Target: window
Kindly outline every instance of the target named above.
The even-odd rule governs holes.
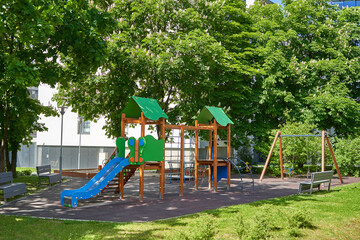
[[[84,117],[79,117],[78,120],[78,134],[90,134],[90,123],[92,122],[88,121],[84,121],[83,118]]]
[[[38,99],[38,88],[36,87],[29,87],[28,89],[27,87],[30,97],[30,98],[34,99]]]

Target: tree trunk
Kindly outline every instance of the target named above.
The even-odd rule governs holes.
[[[10,110],[8,106],[6,106],[6,114],[4,127],[3,131],[2,142],[0,150],[0,172],[4,172],[6,171],[5,166],[5,154],[7,142],[8,129],[10,116]]]
[[[12,151],[11,164],[11,170],[13,174],[13,178],[17,177],[16,169],[17,163],[17,153],[19,152],[15,151]]]
[[[4,146],[5,150],[5,159],[6,167],[6,171],[10,171],[11,167],[10,156],[8,142],[9,141],[5,142]]]

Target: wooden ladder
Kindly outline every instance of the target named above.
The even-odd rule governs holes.
[[[109,194],[118,194],[120,193],[119,184],[120,172],[102,191],[102,193]],[[129,181],[131,177],[135,174],[136,168],[130,169],[126,169],[126,168],[122,170],[124,173],[124,186]]]

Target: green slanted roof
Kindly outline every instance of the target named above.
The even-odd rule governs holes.
[[[144,116],[149,119],[155,121],[159,119],[159,118],[163,118],[168,119],[168,117],[161,108],[158,103],[155,99],[137,97],[133,96],[132,97],[124,109],[121,113],[125,113],[127,118],[138,118],[141,116],[141,112],[143,112]]]
[[[230,124],[234,124],[224,112],[223,109],[215,107],[205,106],[201,111],[197,119],[198,119],[199,123],[206,124],[207,124],[215,118],[215,119],[219,125],[225,126],[230,123]]]

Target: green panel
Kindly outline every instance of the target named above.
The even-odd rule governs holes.
[[[118,137],[116,140],[116,145],[118,149],[119,153],[117,157],[125,157],[125,139],[122,137]]]
[[[148,134],[145,138],[146,144],[144,149],[143,154],[144,161],[164,161],[164,153],[165,143],[164,139],[156,140],[153,136],[149,135]]]
[[[125,113],[127,118],[139,118],[141,115],[141,111],[142,111],[138,105],[134,100],[132,97],[124,109],[121,113]]]
[[[159,119],[159,118],[163,118],[168,119],[168,117],[163,111],[156,100],[154,99],[137,97],[133,96],[126,106],[122,112],[126,114],[126,117],[133,118],[138,118],[141,116],[141,112],[143,112],[144,116],[149,119],[155,121]]]
[[[130,150],[129,163],[132,165],[142,165],[145,160],[143,156],[144,150],[146,145],[146,141],[145,138],[141,137],[138,140],[138,142],[137,141],[134,137],[130,137],[128,141],[128,146]],[[139,144],[139,149],[138,162],[136,162],[135,157],[135,150],[136,144]],[[139,143],[142,140],[144,144],[141,146]],[[143,162],[139,162],[140,158],[144,159],[143,160]]]
[[[198,119],[199,123],[206,124],[207,124],[215,118],[218,124],[225,126],[230,123],[230,124],[234,124],[224,112],[223,109],[215,107],[205,106],[201,111],[197,119]]]

